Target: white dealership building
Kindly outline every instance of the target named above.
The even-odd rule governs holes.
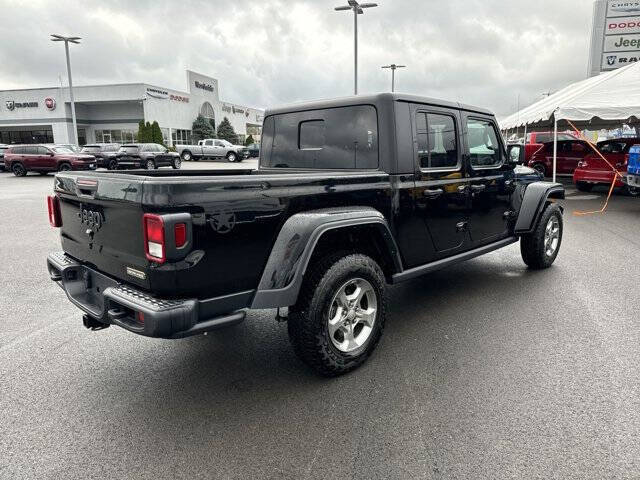
[[[260,137],[264,111],[222,101],[219,97],[219,84],[217,79],[187,70],[187,91],[179,91],[144,83],[137,83],[85,86],[73,86],[79,143],[108,142],[124,143],[134,141],[137,134],[139,121],[159,122],[166,145],[190,142],[192,125],[197,116],[202,113],[216,128],[224,117],[228,118],[242,142],[250,133],[257,141]],[[64,87],[0,90],[0,143],[71,143],[73,130],[69,89]]]

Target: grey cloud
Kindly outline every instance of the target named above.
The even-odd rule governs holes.
[[[58,85],[58,76],[66,77],[62,46],[48,41],[48,33],[72,33],[83,37],[83,45],[71,47],[75,83],[81,84],[142,81],[184,90],[185,67],[219,78],[222,98],[232,102],[261,106],[350,94],[353,80],[352,39],[352,18],[347,12],[333,12],[333,7],[346,1],[295,0],[123,1],[119,0],[85,1],[1,1],[3,46],[0,50],[0,88],[22,88]],[[360,86],[362,92],[387,91],[390,87],[389,72],[379,67],[389,62],[404,63],[409,67],[397,73],[397,88],[401,91],[450,99],[485,106],[503,115],[513,111],[518,93],[523,104],[537,100],[543,91],[557,89],[586,75],[592,0],[537,1],[469,0],[379,0],[380,6],[359,17],[360,45]]]

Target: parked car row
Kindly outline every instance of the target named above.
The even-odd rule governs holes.
[[[71,145],[32,144],[4,146],[0,149],[3,153],[2,164],[3,169],[10,170],[17,176],[24,176],[29,172],[35,172],[45,175],[51,172],[74,170],[94,170],[101,167],[113,170],[117,169],[142,168],[150,170],[166,166],[179,169],[181,165],[181,160],[178,154],[170,151],[162,145],[151,143],[134,143],[125,145],[111,144],[94,144],[86,145],[80,150]]]
[[[627,138],[607,140],[597,143],[596,147],[605,160],[599,155],[594,152],[592,147],[587,141],[571,138],[557,141],[556,164],[556,173],[560,175],[572,175],[576,188],[581,191],[591,191],[593,187],[600,184],[609,186],[616,179],[616,187],[633,196],[640,196],[640,189],[622,180],[626,177],[630,147],[640,143],[640,138]],[[553,170],[554,144],[552,140],[540,145],[535,152],[527,154],[529,144],[512,143],[507,146],[511,158],[536,170],[543,177],[551,177]],[[612,167],[618,171],[620,175],[615,174]]]

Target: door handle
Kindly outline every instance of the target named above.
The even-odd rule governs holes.
[[[505,180],[504,184],[506,188],[507,187],[510,187],[513,183],[513,181],[511,180]]]
[[[463,193],[465,193],[467,191],[468,185],[461,185],[457,187],[457,191],[462,194]]]
[[[430,199],[434,199],[439,197],[444,193],[444,189],[426,189],[428,190],[424,190],[423,195],[428,198]]]
[[[485,190],[486,189],[486,185],[482,184],[478,185],[471,185],[471,187],[470,187],[473,192],[480,192]]]

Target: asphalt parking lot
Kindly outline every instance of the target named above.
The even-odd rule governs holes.
[[[532,273],[524,267],[517,245],[391,289],[390,311],[385,335],[374,356],[361,369],[338,379],[319,378],[297,359],[288,343],[286,325],[275,323],[272,311],[252,312],[244,323],[210,335],[172,341],[144,338],[114,327],[91,333],[81,325],[81,314],[47,277],[45,255],[59,248],[57,231],[48,226],[45,199],[52,186],[52,176],[30,175],[22,179],[0,173],[0,479],[169,478],[357,478],[560,478],[640,478],[640,317],[637,297],[640,265],[640,199],[615,195],[606,214],[581,217],[571,215],[574,210],[600,208],[605,191],[582,195],[571,188],[565,201],[565,234],[559,258],[551,269]],[[210,164],[189,162],[184,168],[202,168]]]

